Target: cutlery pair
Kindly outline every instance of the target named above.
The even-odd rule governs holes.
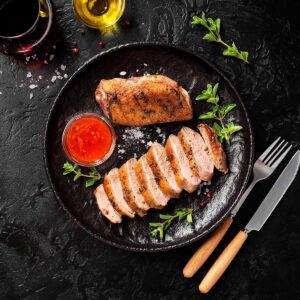
[[[279,202],[298,172],[299,165],[300,151],[297,151],[284,170],[247,225],[244,231],[240,231],[237,235],[225,249],[211,268],[206,275],[199,286],[199,290],[203,293],[207,293],[214,285],[222,275],[236,255],[248,236],[248,233],[254,230],[259,231],[274,209]],[[183,270],[184,277],[192,277],[200,268],[205,262],[220,242],[232,223],[235,216],[251,191],[257,182],[270,176],[281,162],[290,150],[292,146],[288,146],[288,142],[278,137],[257,160],[254,165],[253,172],[254,177],[251,183],[238,202],[227,219],[214,231],[195,253],[186,265]]]

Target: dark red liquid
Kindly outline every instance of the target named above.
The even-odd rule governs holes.
[[[51,27],[53,18],[52,7],[50,0],[0,0],[0,52],[9,53],[24,53],[31,52],[38,46],[42,44],[48,35]],[[40,15],[40,12],[44,12],[43,16]]]
[[[38,17],[39,11],[39,0],[0,0],[0,35],[7,37],[16,36],[26,32],[33,26],[36,21]]]

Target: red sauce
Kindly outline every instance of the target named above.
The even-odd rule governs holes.
[[[107,154],[110,149],[113,139],[111,131],[108,125],[103,121],[97,118],[91,117],[82,117],[72,122],[67,132],[66,139],[66,147],[70,155],[77,161],[87,163],[91,163],[103,158]]]

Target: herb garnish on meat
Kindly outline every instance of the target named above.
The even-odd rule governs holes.
[[[213,127],[217,134],[221,143],[225,139],[230,144],[230,139],[233,133],[241,130],[242,126],[235,124],[232,122],[225,123],[224,120],[228,113],[233,110],[237,105],[233,103],[230,103],[224,106],[219,105],[219,96],[217,95],[219,84],[220,83],[216,83],[213,87],[212,84],[207,84],[207,88],[201,92],[201,94],[196,97],[196,100],[205,100],[207,102],[212,104],[212,111],[199,115],[199,119],[203,120],[208,119],[214,119],[220,123],[214,122]]]

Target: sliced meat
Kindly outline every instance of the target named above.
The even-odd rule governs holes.
[[[127,79],[121,78],[116,78],[108,80],[101,80],[95,92],[96,99],[106,116],[111,119],[114,123],[130,126],[139,126],[153,124],[186,120],[192,119],[193,115],[191,100],[189,94],[175,81],[165,76],[159,75],[149,75],[140,77],[132,77]]]
[[[121,181],[123,192],[124,197],[126,201],[129,205],[138,215],[143,216],[145,215],[147,210],[149,210],[149,206],[146,202],[140,190],[140,186],[135,174],[134,167],[137,160],[134,158],[130,159],[124,164],[120,167],[119,172],[119,176]]]
[[[218,139],[217,135],[214,130],[214,129],[209,126],[206,124],[200,124],[199,123],[198,128],[203,138],[206,145],[207,145],[209,154],[216,168],[220,171],[224,173],[228,173],[228,169],[226,161],[226,156],[221,144]]]
[[[162,191],[159,187],[158,182],[158,178],[155,177],[150,167],[147,162],[146,156],[144,155],[135,163],[135,169],[136,175],[140,184],[140,190],[142,194],[148,205],[152,208],[156,208],[160,209],[164,207],[167,203],[170,197]]]
[[[182,188],[189,192],[195,191],[199,185],[201,181],[199,177],[194,175],[191,168],[187,157],[182,146],[178,137],[172,134],[171,134],[168,139],[165,147],[168,159],[170,162],[175,175],[176,180],[178,185]]]
[[[208,154],[208,148],[199,134],[193,130],[187,127],[183,127],[178,134],[178,136],[184,149],[184,151],[189,160],[190,165],[194,175],[198,175],[202,181],[210,181],[212,178],[214,169],[214,165],[211,159]]]
[[[158,185],[163,192],[173,198],[178,198],[182,190],[178,185],[176,181],[175,176],[170,163],[168,160],[165,149],[161,144],[157,143],[153,143],[147,153],[146,156],[149,167],[150,166],[155,177],[158,181]]]
[[[119,177],[119,173],[117,168],[113,168],[104,178],[103,184],[104,188],[105,191],[109,199],[116,210],[122,215],[124,215],[130,218],[133,218],[135,214],[134,212],[124,198],[121,182]]]
[[[103,216],[107,218],[110,222],[115,223],[121,223],[121,216],[114,208],[112,204],[107,196],[105,192],[102,184],[95,189],[94,194],[96,198],[97,204]]]

